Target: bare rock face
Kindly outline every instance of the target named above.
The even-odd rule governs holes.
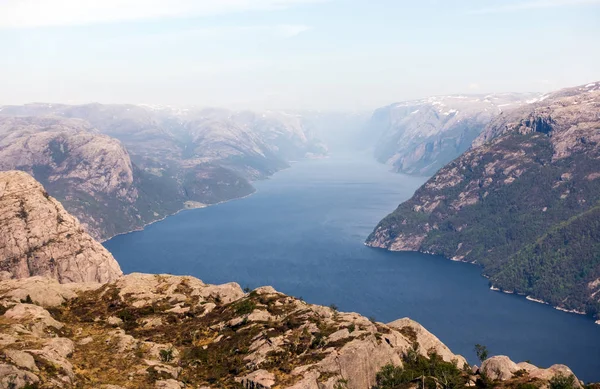
[[[88,123],[82,120],[53,117],[0,117],[0,170],[22,170],[32,175],[45,186],[46,190],[61,201],[81,222],[86,231],[97,239],[118,232],[112,224],[118,224],[127,216],[126,208],[135,208],[139,196],[137,182],[134,182],[134,167],[128,153],[119,141],[99,133]],[[108,220],[113,214],[118,216]],[[88,203],[87,207],[82,205]]]
[[[426,176],[432,174],[465,151],[471,146],[471,142],[479,135],[496,115],[508,109],[520,106],[538,96],[534,94],[509,94],[437,96],[419,100],[403,102],[378,109],[373,115],[363,137],[376,140],[375,157],[381,162],[391,165],[399,172]]]
[[[457,360],[459,367],[468,365],[466,360],[461,356],[457,356],[451,352],[452,351],[434,335],[417,322],[408,318],[403,318],[387,324],[389,326],[398,330],[413,341],[419,344],[421,353],[425,355],[433,350],[446,361],[449,362]]]
[[[84,231],[77,219],[67,213],[60,203],[46,193],[42,186],[26,173],[19,171],[0,172],[0,240],[0,271],[4,272],[4,278],[22,278],[34,276],[43,276],[57,279],[60,283],[85,282],[107,282],[118,278],[122,273],[117,263],[109,252]]]
[[[506,356],[494,356],[484,361],[481,366],[480,370],[485,376],[491,380],[499,380],[503,381],[512,378],[513,374],[519,370],[519,368],[516,363],[515,363]]]
[[[480,369],[483,377],[490,381],[507,381],[512,379],[516,376],[525,376],[530,379],[545,381],[549,381],[556,376],[566,376],[564,377],[574,376],[573,372],[566,365],[553,365],[546,369],[537,367],[529,363],[523,362],[517,364],[511,360],[506,356],[494,356],[484,361]],[[581,387],[580,382],[575,379],[574,382],[575,387]]]
[[[530,103],[498,114],[474,142],[472,148],[442,168],[415,192],[414,196],[381,221],[366,241],[369,246],[401,251],[418,251],[441,255],[456,260],[480,264],[494,287],[526,295],[561,308],[594,315],[600,313],[600,266],[595,255],[600,249],[600,101],[600,82],[549,93]]]

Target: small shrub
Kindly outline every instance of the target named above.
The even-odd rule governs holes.
[[[332,304],[328,307],[331,309],[336,312],[338,312],[338,306],[336,304]]]
[[[18,213],[18,217],[24,220],[26,220],[28,216],[28,212],[23,208],[21,208]]]
[[[351,324],[347,327],[349,332],[351,333],[355,331],[356,327],[354,323]]]
[[[163,349],[159,351],[161,361],[167,363],[172,361],[174,357],[173,356],[173,349],[171,348],[167,349]]]
[[[253,301],[249,300],[243,300],[235,306],[235,313],[238,315],[243,315],[252,313],[255,309],[256,305]]]
[[[28,294],[25,299],[20,299],[21,303],[28,304],[34,304],[34,303],[30,295]]]
[[[527,371],[524,369],[520,369],[513,373],[513,376],[516,377],[522,377],[526,375],[527,375]]]
[[[553,377],[550,381],[550,389],[571,389],[575,388],[576,380],[574,375],[566,375],[559,373]]]
[[[319,348],[325,346],[326,342],[325,340],[325,336],[320,332],[319,332],[314,335],[314,338],[311,343],[310,348],[313,349]]]

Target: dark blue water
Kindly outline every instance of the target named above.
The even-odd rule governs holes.
[[[285,293],[302,297],[309,302],[327,305],[334,303],[342,310],[358,312],[384,322],[407,316],[418,321],[435,334],[455,352],[465,355],[472,363],[476,362],[473,347],[476,342],[487,345],[491,353],[507,355],[516,361],[529,360],[540,366],[562,363],[570,366],[580,379],[600,381],[600,327],[589,318],[560,312],[548,306],[527,301],[523,298],[491,291],[477,267],[417,253],[393,253],[365,247],[363,241],[380,219],[409,197],[424,180],[391,173],[368,158],[357,159],[337,158],[301,162],[265,181],[257,183],[258,192],[252,196],[203,209],[186,211],[136,232],[116,237],[105,243],[126,272],[168,273],[195,276],[209,283],[237,282],[243,286],[271,285]]]

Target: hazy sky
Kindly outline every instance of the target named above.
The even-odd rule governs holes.
[[[600,0],[0,0],[0,104],[33,102],[116,102],[224,106],[236,108],[369,109],[397,101],[438,94],[516,91],[543,91],[600,80]]]

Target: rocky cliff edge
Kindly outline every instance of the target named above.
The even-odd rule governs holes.
[[[18,171],[0,172],[0,232],[0,279],[21,278],[33,276],[44,276],[56,279],[61,283],[78,282],[106,282],[114,280],[122,274],[119,265],[108,251],[85,232],[76,218],[67,213],[61,204],[49,195],[39,183],[26,173]]]

